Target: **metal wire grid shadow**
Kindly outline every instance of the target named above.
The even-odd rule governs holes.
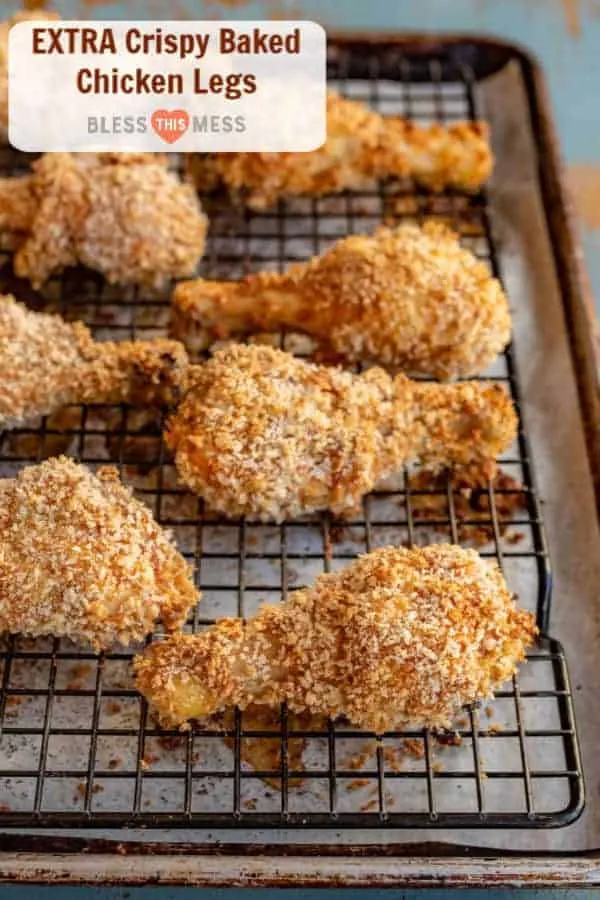
[[[132,650],[95,655],[56,639],[31,640],[9,635],[1,648],[0,743],[0,826],[84,826],[333,827],[337,828],[420,827],[553,827],[573,822],[583,808],[583,784],[568,674],[561,644],[543,636],[520,672],[490,704],[463,712],[455,733],[395,732],[378,739],[340,722],[324,722],[287,712],[236,711],[184,733],[160,730],[132,685],[129,667]],[[204,598],[186,627],[197,631],[223,615],[249,616],[261,601],[283,599],[291,590],[379,545],[478,540],[482,554],[497,560],[523,605],[535,610],[542,633],[547,625],[550,595],[550,568],[525,431],[500,463],[507,477],[464,502],[464,494],[449,480],[425,483],[417,472],[405,471],[365,499],[361,516],[340,523],[325,514],[274,526],[218,520],[180,486],[161,440],[161,424],[153,414],[124,407],[69,407],[35,426],[0,435],[0,476],[14,475],[22,466],[65,452],[93,467],[113,462],[163,525],[173,530],[182,552],[192,561]],[[407,183],[393,182],[370,192],[287,202],[261,215],[233,210],[228,202],[213,201],[208,252],[201,269],[207,277],[233,278],[255,268],[278,268],[319,252],[341,235],[370,231],[381,223],[435,216],[451,223],[466,244],[499,275],[485,191],[469,198],[453,192],[431,197]],[[340,90],[386,113],[444,122],[476,116],[477,79],[470,67],[446,57],[351,52],[334,47],[329,75]],[[168,295],[148,297],[133,289],[112,289],[92,272],[71,270],[49,284],[41,296],[13,278],[8,255],[0,271],[0,288],[39,308],[55,309],[68,318],[83,319],[100,339],[164,335],[169,321]],[[519,410],[520,395],[511,348],[484,376],[507,384]],[[280,344],[301,354],[311,351],[306,341],[294,335],[281,336]],[[23,161],[8,151],[3,157],[4,170],[16,171]]]

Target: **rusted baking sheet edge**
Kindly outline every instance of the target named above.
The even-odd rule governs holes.
[[[13,833],[0,836],[0,882],[148,885],[274,886],[428,887],[527,886],[587,887],[600,884],[600,851],[570,854],[520,854],[441,844],[412,844],[313,846],[293,844],[177,844],[29,835]],[[543,74],[529,53],[516,45],[484,37],[461,35],[441,36],[370,34],[339,34],[330,38],[331,51],[348,44],[387,47],[409,53],[446,52],[471,47],[485,59],[483,77],[499,70],[510,60],[518,60],[523,73],[538,152],[538,173],[563,301],[597,503],[600,510],[600,402],[595,340],[595,317],[588,293],[559,151]]]
[[[216,847],[211,852],[200,855],[172,855],[167,858],[151,854],[132,857],[128,855],[72,854],[56,855],[42,861],[40,854],[18,853],[10,860],[2,860],[0,881],[13,883],[150,886],[270,887],[417,887],[421,888],[466,887],[589,887],[600,882],[600,861],[591,857],[555,857],[551,859],[538,857],[502,858],[489,856],[398,858],[349,855],[339,857],[322,855],[316,847],[316,856],[221,856]]]
[[[595,493],[597,514],[600,518],[600,359],[598,339],[598,325],[582,250],[577,234],[575,212],[567,186],[558,137],[552,114],[547,84],[540,66],[527,54],[520,50],[520,58],[528,95],[534,133],[537,139],[539,158],[538,172],[563,302],[580,403],[583,426]]]

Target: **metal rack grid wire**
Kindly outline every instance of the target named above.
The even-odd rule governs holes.
[[[560,643],[543,636],[518,675],[485,707],[465,710],[453,735],[419,731],[390,733],[378,740],[341,722],[325,722],[281,712],[236,711],[182,734],[158,728],[132,684],[129,670],[130,650],[94,655],[59,639],[31,640],[9,635],[1,648],[0,741],[0,826],[291,827],[551,827],[573,822],[583,807],[582,776],[566,662]],[[193,562],[203,599],[185,627],[199,630],[223,615],[249,616],[261,601],[285,599],[289,591],[375,547],[393,543],[466,542],[478,536],[481,554],[496,559],[523,605],[535,610],[542,632],[548,623],[550,570],[527,438],[521,425],[517,440],[500,464],[510,478],[466,497],[449,479],[429,484],[407,470],[365,498],[362,515],[340,523],[325,514],[274,526],[218,520],[179,485],[160,436],[162,423],[149,413],[123,407],[70,407],[31,426],[0,435],[0,476],[11,476],[23,466],[64,451],[92,468],[112,462],[165,527],[171,528],[184,555]],[[256,268],[278,268],[320,252],[341,234],[372,231],[380,222],[439,217],[450,222],[468,246],[499,275],[486,193],[427,195],[410,184],[393,182],[368,192],[286,202],[261,215],[237,210],[217,199],[211,202],[211,234],[201,272],[208,277],[233,278]],[[476,116],[477,80],[471,68],[452,58],[371,53],[358,56],[334,47],[328,74],[343,92],[387,113],[444,122]],[[38,294],[12,276],[8,255],[0,271],[0,286],[36,308],[54,309],[70,319],[83,319],[99,338],[163,336],[169,319],[168,295],[148,297],[136,290],[109,288],[97,274],[81,270],[66,272]],[[520,411],[520,398],[512,348],[484,375],[507,385]],[[299,354],[311,351],[304,338],[283,334],[276,340]],[[16,172],[23,161],[7,150],[2,160],[5,171]]]

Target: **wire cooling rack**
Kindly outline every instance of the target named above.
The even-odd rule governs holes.
[[[7,636],[1,649],[0,742],[0,826],[66,826],[353,827],[547,827],[568,824],[582,811],[582,778],[567,670],[561,644],[544,636],[529,655],[528,663],[489,705],[465,711],[452,735],[419,731],[390,733],[379,739],[343,724],[295,716],[285,709],[267,714],[235,711],[183,734],[159,729],[131,683],[130,650],[94,655],[59,639],[33,640]],[[348,522],[317,515],[278,526],[218,520],[177,483],[174,468],[161,440],[161,423],[148,413],[124,407],[71,407],[32,426],[0,435],[0,476],[12,476],[22,467],[58,453],[68,453],[93,468],[112,461],[164,526],[172,529],[182,552],[192,561],[204,598],[185,627],[196,631],[223,615],[249,616],[262,600],[274,601],[361,553],[385,544],[477,541],[482,555],[496,558],[523,605],[535,611],[542,632],[546,629],[550,597],[550,571],[527,439],[521,426],[516,443],[502,459],[503,479],[469,497],[449,480],[427,482],[416,472],[403,471],[364,500],[363,514]],[[371,192],[286,202],[261,215],[232,210],[229,202],[211,201],[211,233],[201,272],[207,277],[233,278],[257,268],[278,268],[320,252],[342,234],[371,231],[381,223],[435,216],[450,222],[468,246],[499,275],[485,191],[469,198],[453,192],[433,197],[396,181]],[[476,116],[477,81],[473,70],[446,57],[370,52],[357,56],[334,47],[329,72],[340,90],[386,113],[444,122]],[[68,272],[37,294],[13,277],[7,255],[0,271],[0,291],[10,291],[37,308],[56,309],[69,319],[83,319],[100,339],[164,336],[169,320],[168,298],[108,287],[98,275],[80,270]],[[484,375],[507,385],[519,409],[519,390],[511,348]],[[306,341],[290,334],[276,339],[300,354],[310,350]],[[7,150],[2,159],[5,172],[18,171],[23,159]]]

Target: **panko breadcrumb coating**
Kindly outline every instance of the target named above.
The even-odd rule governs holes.
[[[0,143],[6,143],[8,139],[8,52],[9,31],[12,26],[20,22],[41,20],[48,21],[56,21],[59,17],[58,13],[41,9],[35,10],[22,10],[15,13],[10,19],[0,22]]]
[[[16,177],[0,178],[0,230],[2,239],[13,247],[23,243],[26,236],[32,229],[39,205],[39,199],[36,193],[34,175]],[[90,160],[103,165],[134,166],[147,165],[167,167],[168,158],[161,154],[124,153],[104,152],[96,154],[70,154],[75,159],[81,159],[86,165],[90,165]]]
[[[23,241],[31,226],[36,210],[36,202],[31,190],[30,180],[27,176],[20,178],[0,178],[0,236],[3,247],[9,246],[13,248]]]
[[[393,379],[378,367],[359,375],[329,367],[314,365],[267,346],[227,345],[203,366],[190,366],[186,376],[186,394],[167,425],[166,442],[173,452],[180,480],[205,499],[211,508],[231,517],[279,521],[324,508],[340,514],[355,510],[361,499],[379,481],[415,459],[433,471],[448,467],[482,469],[493,475],[496,457],[510,445],[516,433],[516,416],[510,397],[501,385],[473,381],[450,385],[413,382],[402,374]]]
[[[51,635],[90,645],[96,649],[107,649],[117,643],[126,645],[144,638],[159,619],[168,631],[181,627],[189,610],[199,599],[188,565],[145,506],[133,498],[112,467],[103,468],[96,474],[62,456],[22,470],[15,479],[0,481],[0,630],[36,636]]]
[[[343,570],[318,576],[314,587],[294,592],[279,606],[264,604],[249,621],[226,617],[198,635],[177,635],[153,644],[134,660],[137,687],[166,724],[177,726],[234,705],[243,709],[250,704],[277,705],[285,701],[292,712],[347,718],[357,726],[378,733],[397,728],[448,727],[464,705],[490,698],[498,687],[513,674],[537,631],[532,614],[518,609],[496,564],[482,559],[476,552],[451,545],[435,545],[420,549],[384,548],[358,558]]]
[[[307,333],[325,343],[332,351],[354,361],[366,359],[441,378],[470,375],[484,368],[503,350],[510,338],[511,324],[508,301],[498,281],[490,275],[488,267],[460,245],[456,234],[440,223],[431,222],[422,227],[412,224],[380,229],[371,237],[355,235],[340,240],[321,256],[290,267],[286,273],[265,272],[249,275],[237,283],[200,280],[179,283],[173,295],[173,334],[194,351],[202,350],[215,340],[255,331],[277,331],[284,328]]]
[[[204,249],[207,222],[193,187],[180,181],[177,175],[167,170],[163,159],[155,157],[141,159],[139,154],[81,154],[53,153],[44,155],[33,166],[33,175],[0,180],[0,199],[14,190],[20,196],[0,216],[0,228],[23,235],[26,216],[33,212],[24,237],[17,244],[14,266],[17,276],[29,279],[36,288],[67,267],[81,264],[102,273],[110,283],[135,284],[157,289],[171,280],[193,275]],[[28,191],[31,199],[24,198]]]
[[[281,198],[303,195],[322,195],[347,190],[368,189],[377,178],[410,176],[423,186],[435,191],[450,187],[474,191],[490,176],[493,162],[486,125],[482,122],[461,122],[447,126],[436,124],[421,126],[401,117],[384,117],[361,103],[330,92],[327,99],[327,139],[323,147],[309,153],[220,153],[209,155],[190,154],[188,163],[193,178],[199,190],[210,190],[222,184],[232,194],[241,196],[250,207],[259,210],[272,206]]]
[[[172,405],[178,397],[183,373],[187,364],[187,356],[182,345],[175,341],[159,339],[144,341],[96,342],[82,322],[67,323],[60,316],[31,311],[10,296],[0,296],[0,430],[18,426],[38,416],[49,414],[68,404],[101,403],[124,403],[164,406]]]

